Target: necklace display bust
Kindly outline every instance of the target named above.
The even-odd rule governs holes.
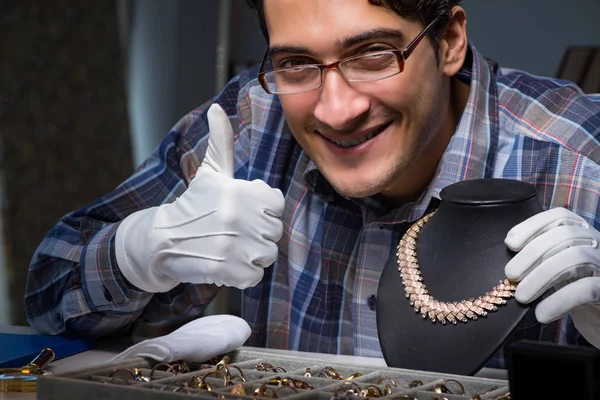
[[[430,296],[442,302],[458,302],[480,297],[505,279],[504,266],[515,254],[504,245],[505,236],[512,227],[542,210],[534,186],[521,181],[500,179],[478,179],[458,182],[443,189],[440,193],[441,202],[436,212],[420,229],[416,242],[416,256],[421,275]],[[376,309],[379,340],[387,366],[468,375],[475,374],[503,344],[526,314],[531,306],[520,305],[513,297],[494,311],[467,323],[444,324],[424,318],[414,309],[406,295],[399,269],[398,256],[391,255],[384,269],[379,284]],[[413,224],[405,224],[402,234]]]

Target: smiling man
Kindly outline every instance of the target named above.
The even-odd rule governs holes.
[[[53,334],[66,331],[98,336],[129,330],[133,326],[156,325],[198,317],[222,285],[244,289],[242,315],[252,328],[249,345],[297,350],[381,357],[376,325],[375,305],[379,277],[406,229],[434,206],[437,193],[450,183],[475,178],[505,178],[527,181],[538,188],[544,212],[511,233],[506,245],[521,253],[505,272],[519,282],[516,299],[526,303],[538,298],[541,288],[561,288],[535,309],[539,322],[525,333],[526,337],[574,343],[581,341],[578,329],[587,340],[600,347],[598,228],[600,181],[600,97],[583,94],[571,83],[500,69],[496,63],[485,59],[467,39],[467,15],[457,0],[248,0],[258,14],[268,45],[262,64],[235,77],[219,95],[181,120],[135,174],[111,193],[61,219],[40,244],[30,265],[26,304],[29,322],[40,331]],[[548,249],[539,243],[557,244]]]
[[[469,88],[467,84],[450,78],[460,70],[467,52],[466,15],[460,7],[452,8],[452,2],[432,3],[421,10],[427,26],[419,19],[405,19],[387,7],[375,6],[367,1],[332,2],[312,1],[301,4],[290,1],[269,1],[262,5],[270,44],[265,60],[270,59],[274,72],[266,72],[262,85],[279,95],[289,129],[308,156],[338,193],[353,198],[382,194],[389,204],[398,206],[415,199],[429,184],[445,149],[456,128],[466,102]],[[424,39],[428,33],[439,38],[436,52],[429,40]],[[302,29],[288,29],[293,25]]]

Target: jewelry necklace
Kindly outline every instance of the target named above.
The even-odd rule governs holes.
[[[399,269],[406,295],[415,311],[420,313],[424,320],[428,318],[434,323],[438,321],[444,325],[448,322],[456,325],[458,321],[466,323],[469,319],[473,320],[487,316],[488,311],[496,311],[498,305],[506,305],[507,299],[514,296],[516,284],[506,279],[481,296],[458,302],[446,302],[437,300],[429,294],[426,286],[423,282],[417,256],[416,245],[421,229],[433,215],[435,210],[412,225],[400,240],[397,253]]]

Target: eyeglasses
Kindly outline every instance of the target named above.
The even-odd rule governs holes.
[[[268,47],[261,63],[258,78],[260,84],[267,93],[281,95],[302,93],[320,88],[323,82],[323,70],[337,70],[347,82],[365,82],[381,80],[398,74],[402,72],[407,59],[430,29],[438,21],[437,17],[404,49],[398,49],[372,52],[345,58],[334,62],[319,64],[307,64],[264,71],[269,55]]]

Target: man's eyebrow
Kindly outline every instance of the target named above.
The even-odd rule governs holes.
[[[336,42],[336,46],[342,49],[352,47],[363,42],[375,39],[398,39],[403,40],[406,36],[402,31],[394,29],[388,28],[379,28],[364,32],[354,36],[352,36]]]
[[[308,55],[312,53],[308,48],[304,47],[288,45],[274,45],[270,46],[268,52],[270,56],[277,54],[285,53],[296,54],[301,54]]]
[[[335,46],[340,49],[346,49],[367,41],[375,39],[390,39],[403,40],[407,37],[402,31],[389,28],[378,28],[373,30],[368,31],[336,41]],[[270,56],[283,53],[292,54],[298,54],[309,55],[313,53],[308,48],[299,46],[289,45],[273,45],[269,47],[268,52]]]

